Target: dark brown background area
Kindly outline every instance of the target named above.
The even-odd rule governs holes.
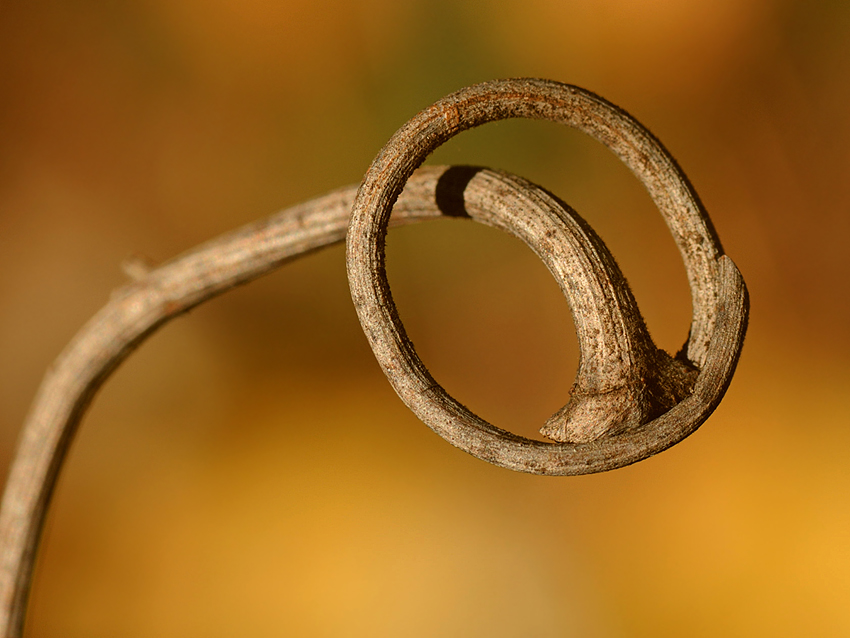
[[[512,474],[455,451],[415,419],[397,399],[369,353],[349,300],[341,246],[307,258],[191,312],[163,329],[123,365],[93,402],[60,482],[36,575],[28,628],[32,636],[679,636],[850,636],[850,433],[848,429],[850,130],[850,4],[839,0],[690,0],[333,1],[213,0],[3,0],[0,13],[0,460],[7,467],[21,422],[45,368],[123,279],[119,265],[131,253],[162,261],[208,238],[339,186],[357,182],[386,139],[415,112],[463,85],[498,77],[539,76],[582,85],[627,108],[660,137],[688,172],[750,287],[753,317],[739,370],[723,405],[695,436],[657,457],[607,475],[559,479]],[[398,306],[422,357],[449,391],[491,422],[528,436],[566,401],[578,358],[568,309],[542,265],[515,240],[465,221],[452,219],[390,232],[388,266]],[[587,217],[611,247],[631,282],[655,338],[665,348],[676,351],[686,338],[690,310],[684,271],[660,217],[637,182],[607,151],[578,133],[545,123],[505,122],[466,133],[436,153],[434,162],[483,164],[516,172],[554,191]]]

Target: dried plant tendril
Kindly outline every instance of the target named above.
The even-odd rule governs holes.
[[[67,451],[93,395],[126,357],[166,322],[209,299],[271,271],[289,261],[342,240],[348,230],[347,260],[352,296],[371,346],[397,392],[418,416],[448,441],[480,458],[514,470],[553,475],[583,474],[621,467],[661,451],[692,433],[718,405],[734,373],[746,327],[748,304],[746,288],[736,267],[723,253],[706,214],[683,173],[659,142],[628,114],[585,90],[544,80],[506,80],[474,86],[447,97],[414,118],[393,137],[370,168],[359,189],[349,187],[305,203],[218,238],[156,268],[137,259],[125,265],[134,282],[115,290],[109,302],[82,328],[48,370],[24,424],[0,507],[0,636],[21,637],[35,557],[48,506]],[[445,393],[419,360],[398,319],[384,272],[384,239],[388,224],[403,224],[460,214],[519,236],[542,258],[566,295],[575,318],[582,357],[571,401],[543,427],[556,443],[528,440],[487,424]],[[690,282],[694,310],[690,336],[681,356],[673,359],[652,344],[625,280],[601,240],[570,207],[523,179],[495,171],[469,167],[416,169],[434,148],[462,130],[509,116],[559,121],[589,133],[612,149],[642,180],[664,216],[682,254]]]

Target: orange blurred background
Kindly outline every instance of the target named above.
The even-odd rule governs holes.
[[[513,474],[462,454],[429,431],[398,400],[370,354],[349,299],[340,245],[214,300],[166,326],[124,364],[97,397],[71,452],[56,494],[35,578],[27,629],[30,636],[684,636],[850,636],[850,432],[848,428],[850,133],[850,3],[791,0],[558,0],[462,1],[83,0],[5,1],[0,8],[0,459],[7,468],[22,421],[45,368],[123,279],[119,264],[131,253],[161,261],[216,235],[359,178],[394,129],[431,102],[465,85],[497,77],[536,76],[582,85],[625,107],[659,136],[689,174],[750,288],[753,315],[742,359],[726,400],[697,434],[656,458],[608,474],[560,479]],[[569,310],[545,269],[525,247],[496,231],[449,219],[390,232],[388,266],[396,300],[422,358],[451,393],[491,422],[528,436],[566,401],[578,358]],[[586,217],[606,240],[629,278],[658,344],[675,352],[687,338],[690,304],[683,267],[660,217],[635,179],[604,148],[575,132],[540,122],[504,122],[466,133],[436,153],[434,163],[476,163],[515,172],[555,191]]]

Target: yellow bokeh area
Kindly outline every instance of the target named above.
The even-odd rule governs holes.
[[[850,3],[791,0],[460,0],[208,0],[5,0],[0,7],[0,453],[4,470],[41,376],[71,337],[125,279],[119,265],[131,254],[161,262],[209,238],[340,186],[357,183],[388,137],[417,111],[464,85],[499,77],[536,76],[581,85],[628,109],[662,140],[688,173],[751,291],[751,324],[739,368],[724,402],[696,435],[652,459],[603,475],[555,479],[515,474],[464,455],[433,434],[400,403],[372,357],[350,301],[341,245],[307,257],[193,310],[160,330],[122,365],[97,396],[74,442],[53,502],[35,575],[26,633],[33,637],[427,636],[640,637],[844,637],[850,635],[850,258],[850,81]],[[422,358],[452,395],[495,424],[528,437],[568,400],[578,356],[569,309],[542,264],[518,241],[467,220],[445,220],[390,231],[387,270],[402,317]],[[675,352],[686,340],[691,307],[683,266],[660,216],[637,181],[607,150],[576,132],[542,122],[503,122],[465,133],[434,153],[433,163],[490,165],[534,180],[568,202],[595,227],[619,259],[658,345]]]

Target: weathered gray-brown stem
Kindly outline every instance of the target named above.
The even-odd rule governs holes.
[[[222,237],[150,271],[132,268],[135,281],[115,291],[108,304],[85,325],[48,371],[26,419],[0,510],[0,635],[21,636],[34,559],[49,502],[70,442],[93,395],[123,359],[161,325],[204,301],[270,271],[292,259],[344,239],[349,221],[347,262],[353,299],[372,349],[400,396],[425,423],[453,444],[481,458],[515,470],[553,475],[583,474],[617,468],[653,455],[692,433],[718,405],[732,377],[745,333],[748,304],[744,282],[731,260],[723,254],[707,216],[683,173],[660,143],[630,116],[597,96],[576,87],[539,80],[507,80],[475,86],[447,97],[414,118],[391,139],[369,170],[359,189],[350,187],[300,205]],[[465,217],[506,230],[524,240],[545,262],[568,299],[577,329],[581,358],[570,402],[544,425],[543,433],[556,442],[528,440],[486,423],[448,395],[431,377],[401,326],[386,280],[383,247],[387,225],[412,223],[442,216]],[[473,167],[435,167],[416,170],[432,150],[461,130],[508,116],[555,120],[583,130],[610,147],[643,181],[668,223],[684,259],[692,291],[694,312],[690,336],[683,352],[674,359],[653,345],[627,283],[602,241],[574,211],[547,192],[515,176]]]

